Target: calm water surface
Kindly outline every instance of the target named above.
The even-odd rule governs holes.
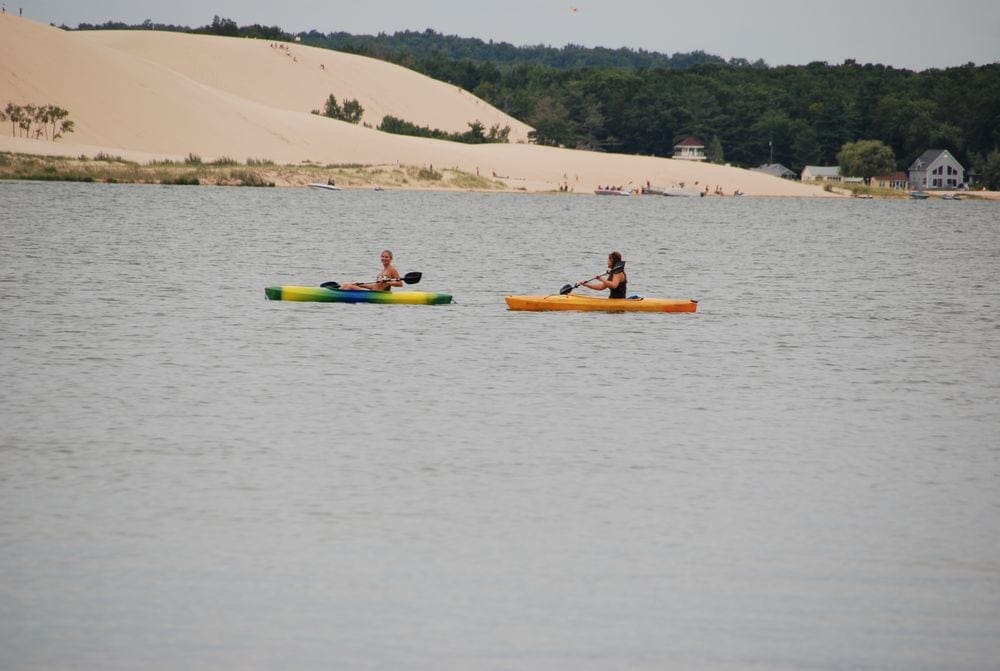
[[[996,203],[763,199],[676,199],[50,184],[7,182],[0,192],[0,668],[21,669],[997,669],[1000,644],[1000,211]],[[624,252],[634,293],[700,300],[695,315],[510,313],[502,301],[506,293],[546,293],[599,272],[612,248]],[[370,280],[383,247],[394,249],[400,272],[423,271],[418,289],[454,293],[450,307],[266,303],[265,285]]]

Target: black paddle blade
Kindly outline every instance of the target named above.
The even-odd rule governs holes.
[[[340,288],[340,284],[334,281],[329,281],[321,284],[320,286],[323,288],[336,290]]]
[[[401,278],[404,283],[409,284],[414,284],[419,282],[422,277],[422,272],[408,272]]]
[[[560,296],[561,295],[566,295],[570,293],[573,289],[574,288],[572,285],[566,284],[564,285],[563,285],[559,291]]]

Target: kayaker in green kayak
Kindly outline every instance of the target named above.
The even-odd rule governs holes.
[[[349,283],[341,286],[340,290],[358,290],[381,291],[390,291],[393,286],[398,287],[403,287],[398,270],[392,265],[393,257],[393,253],[389,250],[382,250],[380,254],[380,259],[382,264],[382,268],[375,282],[365,283]]]
[[[606,278],[596,278],[580,283],[580,285],[598,291],[606,289],[610,290],[609,298],[626,298],[627,292],[627,276],[624,270],[624,264],[621,253],[616,250],[609,254],[607,264],[609,269]]]

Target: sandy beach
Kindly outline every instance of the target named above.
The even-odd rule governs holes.
[[[10,122],[0,125],[0,151],[71,157],[109,155],[140,162],[160,160],[182,161],[191,154],[205,160],[265,161],[277,164],[408,166],[457,170],[493,181],[496,188],[532,192],[561,190],[588,194],[601,185],[640,187],[647,184],[728,195],[822,197],[834,196],[819,187],[789,181],[743,169],[692,161],[581,151],[532,145],[526,141],[530,127],[458,88],[383,61],[316,48],[258,40],[147,31],[103,31],[69,32],[4,13],[0,18],[0,104],[56,104],[68,110],[76,130],[57,141],[14,137]],[[386,114],[420,125],[461,133],[474,121],[511,128],[509,144],[474,145],[395,135],[374,130]],[[360,126],[315,115],[331,93],[341,102],[355,98],[365,110]],[[276,185],[302,185],[308,178],[277,177]]]

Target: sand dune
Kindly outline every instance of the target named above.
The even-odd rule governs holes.
[[[0,125],[0,150],[42,154],[93,155],[102,152],[142,161],[160,158],[181,159],[192,153],[204,158],[266,159],[281,163],[400,165],[451,167],[489,177],[496,175],[508,188],[532,191],[554,190],[564,183],[575,192],[590,192],[599,185],[655,184],[670,187],[684,182],[688,189],[719,188],[730,195],[736,188],[749,195],[812,196],[830,195],[817,188],[735,168],[669,159],[608,154],[535,146],[526,142],[530,127],[458,88],[378,60],[293,44],[278,45],[267,41],[146,31],[69,32],[5,14],[0,15],[0,108],[8,102],[61,105],[76,124],[75,132],[53,143],[12,137],[9,123]],[[385,134],[373,129],[387,113],[420,125],[463,133],[472,121],[511,127],[511,144],[478,146]],[[364,127],[313,115],[331,93],[340,101],[356,98],[364,109]]]

